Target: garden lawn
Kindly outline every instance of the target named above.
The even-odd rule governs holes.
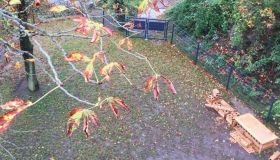
[[[70,138],[66,136],[66,125],[68,118],[67,114],[74,106],[93,107],[82,104],[67,96],[58,89],[50,94],[38,103],[31,107],[17,118],[6,133],[1,136],[0,143],[17,159],[25,160],[36,159],[82,159],[165,159],[212,160],[234,159],[243,160],[263,159],[273,152],[272,149],[262,155],[250,155],[237,144],[231,144],[229,140],[229,130],[224,123],[219,125],[214,121],[217,115],[205,108],[205,98],[212,89],[221,86],[211,80],[181,52],[175,47],[164,41],[147,41],[140,39],[133,39],[133,52],[141,53],[148,57],[157,72],[167,77],[173,81],[178,94],[173,96],[164,84],[160,83],[160,98],[157,102],[151,93],[143,93],[143,86],[145,79],[153,73],[145,62],[123,52],[110,42],[105,40],[104,47],[108,60],[123,63],[126,67],[126,74],[133,84],[132,87],[125,78],[115,72],[110,82],[99,85],[91,85],[84,82],[84,78],[80,75],[75,73],[65,61],[62,54],[47,37],[35,37],[50,54],[54,64],[59,73],[59,77],[63,80],[67,79],[64,86],[69,92],[78,97],[95,103],[99,95],[103,97],[112,96],[122,97],[131,108],[130,112],[120,111],[120,116],[117,121],[108,107],[103,111],[98,108],[94,108],[101,122],[101,127],[97,129],[92,125],[90,129],[92,133],[87,139],[80,129],[76,130]],[[48,78],[37,63],[38,78],[42,89],[37,93],[29,93],[26,89],[24,83],[15,84],[7,80],[0,84],[3,103],[16,96],[34,101],[56,85]],[[98,51],[98,45],[89,43],[90,40],[67,37],[69,38],[57,38],[63,45],[65,51],[82,51],[89,56]],[[63,29],[71,28],[76,25],[69,21],[60,21],[41,25],[49,31],[56,31]],[[2,148],[0,154],[1,159],[11,159]],[[35,54],[44,62],[43,66],[47,66],[45,58],[36,51]],[[115,33],[113,39],[117,43],[123,37]],[[77,64],[78,68],[82,69],[87,64]]]

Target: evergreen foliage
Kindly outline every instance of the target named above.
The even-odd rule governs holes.
[[[245,74],[253,77],[258,80],[257,82],[279,93],[280,81],[280,2],[277,0],[184,0],[172,8],[167,14],[167,16],[177,23],[176,24],[183,28],[197,38],[206,40],[210,42],[217,42],[226,41],[230,46],[229,52],[224,56],[225,60],[234,59],[233,64]]]

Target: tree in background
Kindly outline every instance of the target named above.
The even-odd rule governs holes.
[[[280,23],[279,1],[275,0],[201,0],[197,1],[191,0],[184,0],[172,8],[167,15],[169,17],[178,25],[197,38],[206,40],[213,44],[217,43],[217,47],[213,46],[213,47],[217,53],[221,53],[221,57],[226,61],[230,62],[244,73],[254,78],[258,84],[264,85],[269,88],[272,88],[275,92],[279,92],[280,80],[280,43],[279,39],[280,31]],[[224,54],[219,50],[220,46],[227,50]]]

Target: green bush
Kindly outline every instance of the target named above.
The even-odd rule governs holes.
[[[230,13],[232,9],[230,5],[226,5],[223,0],[213,0],[209,1],[201,0],[185,0],[170,10],[166,15],[175,21],[179,26],[184,28],[198,38],[203,37],[213,37],[218,30],[221,30],[225,32],[229,29],[229,25]]]
[[[221,40],[230,44],[232,48],[228,49],[236,49],[240,51],[239,53],[230,52],[225,56],[229,59],[233,57],[234,61],[232,63],[244,73],[251,77],[255,77],[259,83],[268,87],[279,93],[280,81],[280,46],[280,5],[279,0],[227,0],[184,0],[172,8],[166,15],[177,24],[195,37],[207,41],[214,41],[218,42]]]

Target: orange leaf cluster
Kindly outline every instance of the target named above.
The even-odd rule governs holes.
[[[99,121],[95,112],[88,109],[85,109],[78,107],[73,109],[68,113],[69,117],[67,125],[67,136],[71,136],[74,130],[76,130],[79,126],[82,118],[83,120],[83,130],[87,138],[90,134],[89,130],[89,126],[90,122],[94,124],[97,127],[101,126],[100,125]]]
[[[90,31],[93,31],[91,42],[92,43],[96,42],[98,41],[100,37],[105,36],[111,37],[113,35],[113,31],[110,28],[106,27],[99,23],[92,21],[87,18],[82,16],[78,16],[78,17],[73,18],[73,21],[78,22],[79,24],[78,28],[75,31],[82,34],[86,35],[89,34]]]
[[[173,94],[176,94],[177,93],[172,82],[168,79],[165,77],[161,75],[154,75],[156,76],[152,76],[148,77],[146,81],[145,80],[144,89],[145,92],[149,91],[153,91],[154,97],[157,101],[159,98],[160,93],[159,88],[159,80],[161,80],[166,84]]]
[[[119,113],[119,109],[116,107],[119,106],[126,110],[127,111],[129,111],[129,106],[124,102],[125,101],[117,97],[110,97],[106,99],[107,101],[102,102],[99,104],[101,109],[104,109],[104,106],[106,102],[107,102],[107,103],[110,108],[110,109],[113,113],[116,119],[118,118]]]
[[[94,63],[96,60],[97,58],[101,63],[105,63],[105,55],[104,51],[100,51],[96,53],[93,54],[92,58],[90,58],[81,52],[77,51],[72,51],[74,52],[69,52],[66,57],[66,61],[71,62],[79,62],[83,61],[84,62],[88,62],[87,66],[86,67],[83,71],[85,77],[85,81],[88,82],[92,76],[93,75],[94,67]]]
[[[112,62],[106,65],[100,70],[100,74],[104,76],[105,76],[106,80],[110,81],[108,80],[110,80],[110,75],[113,69],[116,68],[122,73],[124,73],[125,67],[124,65],[116,62]]]
[[[96,127],[100,127],[100,123],[98,118],[95,112],[89,109],[85,109],[81,107],[74,107],[68,114],[69,117],[66,128],[66,132],[67,136],[72,136],[73,132],[78,128],[82,120],[83,122],[83,132],[85,133],[86,137],[89,137],[90,133],[89,128],[89,124],[91,123]],[[98,98],[98,103],[95,105],[100,107],[100,109],[104,109],[106,103],[109,106],[115,117],[117,119],[119,114],[119,110],[118,106],[121,107],[127,111],[129,111],[129,108],[127,104],[121,99],[117,97],[109,97],[102,101],[101,97]]]
[[[83,60],[87,62],[87,61],[91,60],[89,58],[82,53],[78,51],[72,51],[74,52],[69,52],[66,57],[66,60],[69,62],[76,62],[83,61]]]

